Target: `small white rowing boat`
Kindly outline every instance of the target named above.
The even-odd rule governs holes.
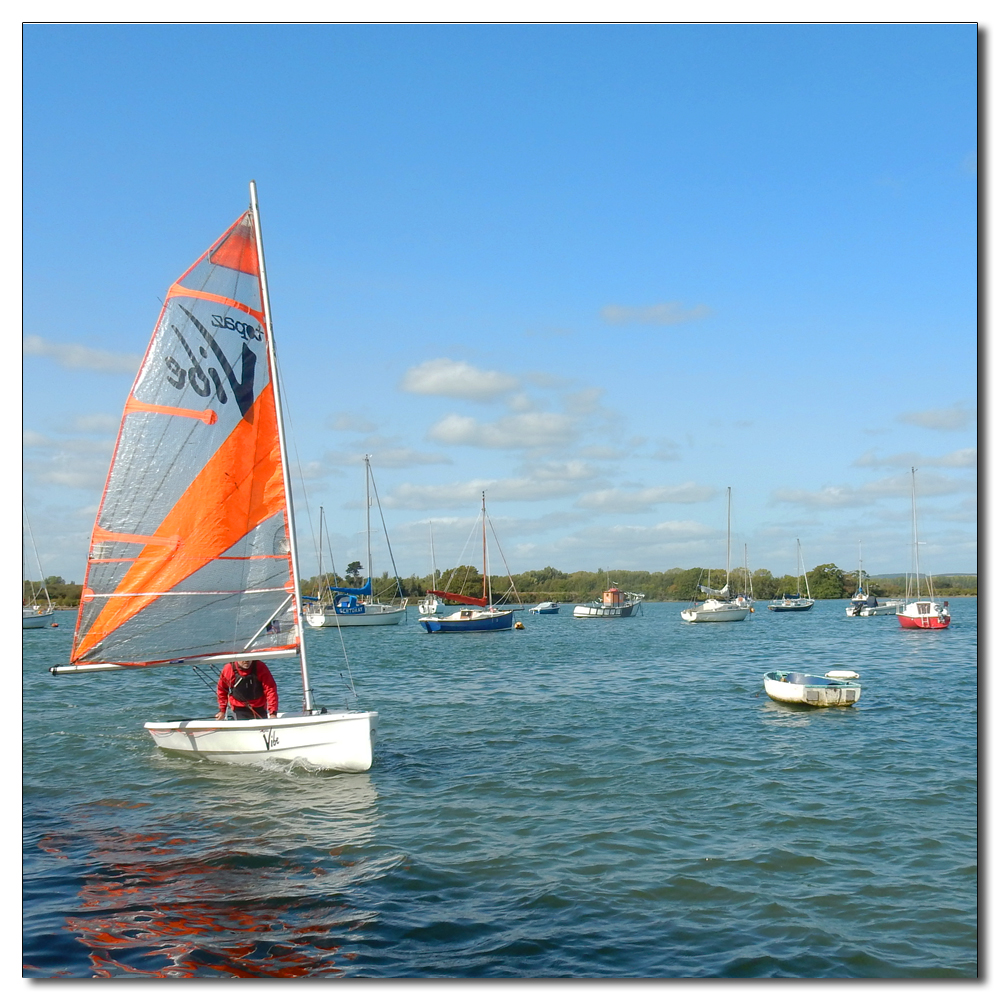
[[[821,676],[789,671],[776,670],[764,674],[764,689],[772,700],[783,703],[802,704],[815,707],[848,706],[855,704],[861,696],[861,687],[856,672],[848,670],[832,670]]]

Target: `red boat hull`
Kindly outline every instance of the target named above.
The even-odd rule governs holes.
[[[897,614],[898,621],[902,628],[921,629],[940,629],[947,628],[950,624],[950,616],[945,617],[936,615],[915,617]]]

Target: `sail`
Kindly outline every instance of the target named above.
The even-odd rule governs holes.
[[[268,336],[253,214],[247,211],[169,288],[152,338],[125,407],[109,474],[93,531],[71,660],[75,664],[106,662],[134,665],[163,663],[180,659],[294,653],[298,646],[287,498],[284,486],[274,388],[267,347]]]
[[[488,598],[484,597],[480,598],[436,590],[429,590],[426,592],[446,600],[449,600],[468,605],[472,605],[480,607],[486,607],[489,603]]]
[[[699,584],[698,587],[701,592],[707,595],[718,597],[728,598],[730,595],[729,585],[728,583],[721,589],[715,589]]]

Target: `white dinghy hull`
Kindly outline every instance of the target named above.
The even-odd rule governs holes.
[[[275,762],[300,765],[315,769],[363,773],[371,768],[377,725],[378,712],[342,712],[322,714],[280,713],[277,717],[264,720],[194,720],[145,723],[145,729],[159,748],[188,756],[227,763],[252,764]]]
[[[861,695],[860,683],[856,683],[857,674],[850,671],[833,672],[823,676],[810,675],[791,671],[771,671],[764,675],[765,692],[774,701],[790,704],[800,704],[816,707],[851,706],[859,700]]]

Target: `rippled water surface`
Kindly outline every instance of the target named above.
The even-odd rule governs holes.
[[[905,632],[890,618],[847,619],[843,601],[818,603],[811,613],[773,614],[762,605],[745,623],[685,624],[678,604],[645,604],[642,617],[619,621],[574,621],[566,605],[557,616],[522,615],[524,631],[473,635],[428,635],[419,631],[414,610],[406,625],[343,632],[362,707],[380,712],[375,764],[365,775],[331,775],[192,762],[156,751],[141,726],[149,718],[211,715],[215,695],[188,669],[52,678],[45,668],[67,658],[75,612],[59,613],[60,628],[24,632],[24,962],[28,977],[974,977],[977,973],[977,699],[975,599],[953,599],[953,627],[939,632]],[[778,705],[763,695],[762,674],[776,667],[859,670],[864,694],[856,707],[815,710]],[[344,662],[336,629],[308,634],[318,704],[345,707]],[[295,666],[273,661],[285,709],[299,707]]]

